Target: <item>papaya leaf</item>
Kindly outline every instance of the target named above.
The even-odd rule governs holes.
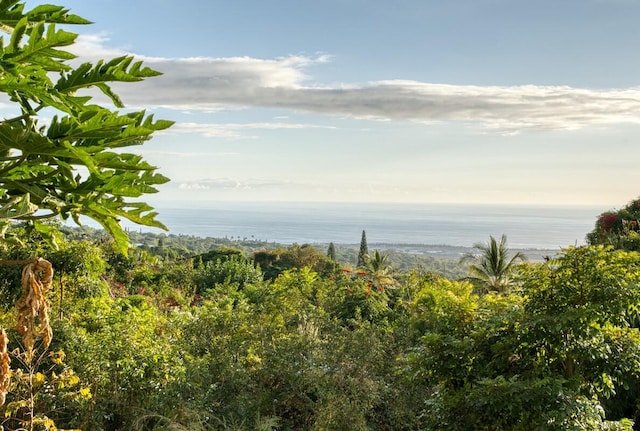
[[[40,235],[45,241],[55,249],[59,248],[58,244],[62,241],[63,237],[62,234],[56,226],[49,224],[37,220],[33,222],[33,227]]]
[[[72,14],[63,7],[45,4],[26,11],[24,2],[13,0],[0,0],[0,30],[9,34],[7,38],[0,37],[0,91],[16,106],[17,116],[0,123],[0,224],[13,217],[30,221],[36,230],[53,243],[52,228],[40,219],[50,217],[73,218],[77,223],[84,216],[94,219],[113,237],[121,250],[126,253],[127,238],[119,223],[122,218],[141,224],[165,228],[156,218],[158,214],[147,204],[127,201],[157,191],[155,186],[169,181],[139,155],[115,152],[111,149],[143,144],[157,131],[170,127],[174,123],[163,120],[156,121],[144,111],[123,113],[92,103],[90,95],[77,95],[80,90],[98,90],[105,94],[115,106],[122,107],[123,103],[112,88],[112,83],[140,81],[161,74],[128,56],[75,65],[68,63],[76,56],[65,48],[76,42],[77,33],[55,28],[57,24],[89,24],[88,20]],[[38,123],[39,115],[44,109],[52,120]]]
[[[30,202],[30,196],[28,193],[21,196],[16,196],[6,203],[0,206],[0,220],[5,219],[14,219],[30,215],[34,213],[38,210],[38,206]]]

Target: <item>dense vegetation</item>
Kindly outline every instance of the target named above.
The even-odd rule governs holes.
[[[594,230],[587,235],[587,241],[591,244],[611,245],[616,248],[636,251],[640,251],[640,197],[630,202],[620,210],[612,210],[604,212],[598,218],[595,225]]]
[[[85,90],[100,90],[118,110],[124,106],[108,84],[140,80],[158,74],[127,57],[71,67],[72,54],[63,49],[74,42],[76,34],[54,28],[56,24],[87,24],[59,6],[43,5],[27,11],[19,0],[0,1],[0,29],[10,37],[0,40],[0,90],[17,107],[15,116],[0,123],[0,286],[0,424],[10,430],[631,430],[637,418],[640,399],[640,256],[637,251],[639,200],[619,211],[602,214],[585,247],[570,247],[542,262],[525,262],[507,249],[505,238],[478,245],[466,278],[422,267],[394,266],[391,254],[368,250],[364,231],[359,251],[345,260],[346,250],[334,245],[326,253],[308,245],[220,244],[192,238],[152,237],[124,232],[117,221],[123,217],[143,225],[161,226],[150,206],[134,200],[167,180],[137,155],[124,153],[121,148],[139,144],[171,123],[153,120],[143,112],[120,113],[91,103]],[[77,219],[84,214],[103,225],[105,232],[66,229],[51,220]],[[37,122],[41,111],[52,115],[51,121]]]
[[[399,271],[390,266],[384,253],[371,252],[363,268],[356,268],[357,249],[353,249],[352,263],[337,262],[311,246],[266,247],[250,252],[220,244],[200,253],[166,245],[167,236],[155,236],[155,244],[141,242],[125,256],[101,231],[67,229],[56,250],[26,226],[13,231],[26,245],[5,244],[3,251],[8,260],[39,256],[49,260],[57,270],[48,296],[53,340],[49,349],[37,342],[35,359],[28,368],[19,357],[12,357],[13,375],[2,412],[4,429],[16,429],[29,420],[28,400],[33,399],[35,424],[55,423],[58,428],[158,430],[162,429],[243,430],[429,430],[632,429],[639,399],[640,345],[639,322],[640,286],[640,254],[598,246],[569,247],[549,261],[517,263],[509,268],[509,282],[494,290],[479,277],[455,281],[420,269]],[[15,328],[13,305],[20,294],[20,270],[5,265],[0,272],[3,327]],[[20,348],[20,335],[10,328],[8,351]],[[478,249],[475,264],[482,264],[483,250],[492,250],[490,241]],[[508,262],[513,255],[497,256]]]

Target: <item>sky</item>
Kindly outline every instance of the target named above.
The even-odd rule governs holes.
[[[286,201],[586,205],[621,207],[640,194],[640,13],[640,0],[205,0],[53,0],[94,23],[71,28],[81,35],[72,50],[82,58],[94,61],[129,53],[164,75],[137,83],[114,86],[129,109],[145,109],[155,117],[175,121],[175,125],[134,150],[172,180],[147,200],[158,205],[183,201]]]

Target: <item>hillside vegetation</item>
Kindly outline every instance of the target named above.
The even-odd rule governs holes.
[[[637,419],[640,394],[640,272],[638,203],[601,215],[585,247],[570,247],[540,260],[523,261],[506,246],[506,237],[477,245],[464,267],[457,261],[429,258],[416,263],[404,254],[367,247],[365,231],[359,247],[320,250],[314,246],[235,242],[184,237],[137,235],[123,230],[120,220],[162,228],[152,207],[138,199],[169,181],[139,155],[125,152],[172,125],[141,111],[117,112],[125,106],[110,86],[143,80],[160,74],[128,56],[80,64],[70,49],[78,35],[58,28],[91,23],[60,6],[45,4],[28,9],[23,1],[0,1],[0,29],[8,36],[0,39],[0,92],[16,116],[0,121],[0,397],[0,428],[6,430],[313,430],[321,431],[395,430],[632,430]],[[104,231],[61,228],[63,221],[91,217]],[[105,108],[92,100],[98,92],[110,101]]]
[[[637,414],[640,362],[640,254],[598,245],[567,248],[548,261],[520,262],[511,268],[507,283],[496,292],[480,278],[452,279],[420,267],[397,270],[384,252],[371,251],[363,268],[347,261],[334,261],[312,246],[214,242],[223,240],[132,234],[132,247],[125,256],[108,236],[90,229],[66,229],[57,249],[40,239],[38,233],[26,226],[13,231],[24,243],[4,244],[4,255],[12,261],[43,257],[55,267],[54,280],[46,292],[52,338],[48,348],[36,329],[33,358],[24,358],[24,339],[16,330],[14,305],[21,294],[21,267],[13,265],[0,266],[0,294],[3,300],[2,326],[6,328],[13,372],[6,388],[6,402],[0,411],[5,429],[20,429],[34,414],[36,430],[54,424],[60,429],[147,430],[177,429],[202,430],[431,430],[630,429]],[[481,246],[473,257],[479,266],[494,258],[491,247]]]

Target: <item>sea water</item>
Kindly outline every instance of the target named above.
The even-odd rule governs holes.
[[[510,248],[525,249],[555,249],[585,243],[585,235],[593,229],[597,216],[609,208],[578,206],[536,206],[428,204],[294,203],[254,202],[205,202],[207,203],[155,204],[159,220],[169,228],[169,234],[238,239],[253,239],[286,244],[329,244],[358,244],[364,229],[369,244],[412,244],[445,245],[468,247],[487,241],[490,235],[498,238],[505,233]],[[125,223],[124,226],[130,229],[151,230]]]

